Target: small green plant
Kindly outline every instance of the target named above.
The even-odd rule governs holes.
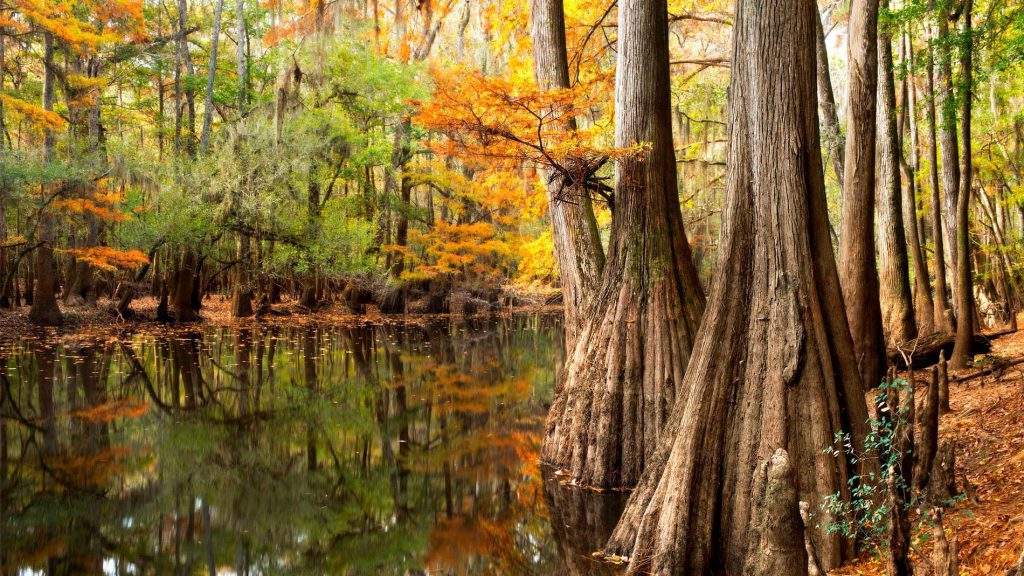
[[[879,544],[887,533],[892,503],[886,494],[893,489],[909,494],[907,476],[911,470],[903,470],[908,448],[897,438],[901,431],[912,425],[910,421],[910,404],[898,402],[899,395],[911,393],[911,385],[903,378],[885,379],[879,386],[876,396],[877,417],[868,419],[869,430],[862,449],[854,446],[850,434],[837,431],[833,443],[823,451],[836,458],[845,458],[849,464],[866,471],[861,475],[851,476],[848,481],[849,497],[840,490],[828,496],[820,504],[822,516],[826,519],[824,526],[827,532],[856,540],[870,547]],[[909,509],[913,504],[908,497],[903,504]]]

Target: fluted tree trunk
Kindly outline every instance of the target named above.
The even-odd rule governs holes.
[[[917,331],[910,282],[906,231],[907,225],[904,221],[900,172],[901,149],[896,114],[895,86],[892,56],[892,35],[886,25],[879,31],[877,52],[879,73],[877,111],[877,219],[877,245],[880,285],[880,300],[884,332],[891,342],[898,344],[917,337]],[[888,8],[889,0],[881,0],[882,8]]]
[[[551,222],[555,255],[559,268],[565,318],[566,349],[572,349],[586,316],[586,311],[596,291],[604,264],[604,257],[592,204],[588,193],[584,190],[566,188],[571,185],[563,179],[545,173],[548,184],[548,209]],[[570,88],[566,42],[563,0],[533,0],[531,4],[531,26],[535,73],[539,87],[545,90]],[[576,130],[576,121],[570,118],[567,129]]]
[[[922,232],[917,213],[916,191],[923,189],[919,184],[920,155],[918,146],[917,103],[917,92],[909,73],[904,75],[901,88],[904,104],[901,108],[899,133],[901,138],[906,134],[910,134],[907,156],[901,156],[901,164],[904,171],[906,186],[901,199],[910,266],[914,279],[913,291],[915,316],[919,335],[927,335],[935,332],[941,321],[936,316],[925,255],[923,248]],[[903,50],[904,58],[909,70],[914,70],[914,52],[909,35],[903,35]]]
[[[615,205],[608,256],[595,299],[566,363],[564,384],[558,391],[549,414],[541,458],[568,473],[575,483],[608,488],[634,485],[665,428],[670,411],[680,393],[694,337],[703,312],[704,298],[685,233],[677,191],[676,168],[671,129],[667,7],[665,0],[625,0],[619,3],[618,26],[619,37],[616,82],[616,146],[623,148],[645,143],[638,154],[617,160],[616,169]]]
[[[975,303],[973,291],[972,252],[969,234],[971,189],[973,176],[972,146],[971,139],[973,83],[972,63],[973,57],[973,36],[972,20],[973,0],[965,0],[962,35],[964,39],[961,55],[961,80],[963,109],[961,119],[961,134],[963,145],[963,164],[957,203],[956,239],[957,243],[956,259],[957,265],[956,272],[957,323],[954,349],[950,359],[951,366],[958,369],[966,367],[972,357],[971,351],[975,322]]]
[[[851,4],[849,30],[847,139],[846,144],[844,188],[841,218],[839,259],[842,290],[861,376],[867,387],[873,387],[880,382],[884,372],[885,358],[878,276],[874,246],[877,67],[877,36],[878,0],[853,0]]]
[[[843,189],[844,173],[845,138],[840,128],[833,86],[830,74],[829,62],[823,26],[820,15],[816,21],[815,31],[816,35],[817,80],[818,90],[818,98],[821,121],[821,129],[839,186]]]
[[[717,271],[709,295],[707,310],[666,436],[629,501],[605,552],[631,557],[628,574],[676,575],[742,574],[746,557],[757,535],[752,526],[753,482],[756,466],[780,448],[787,450],[801,499],[815,511],[826,496],[839,493],[848,498],[848,481],[854,473],[844,460],[834,461],[822,452],[840,431],[850,432],[852,444],[862,447],[867,410],[845,313],[829,231],[816,109],[814,33],[815,3],[811,0],[738,0],[734,29],[733,74],[730,88],[727,190]],[[826,569],[834,567],[851,554],[850,545],[824,529],[831,519],[820,517],[810,536]]]

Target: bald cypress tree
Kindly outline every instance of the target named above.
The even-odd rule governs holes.
[[[854,445],[862,444],[867,410],[842,298],[828,224],[816,109],[814,32],[815,4],[812,0],[738,0],[734,29],[733,76],[730,87],[727,190],[717,272],[709,293],[707,313],[696,339],[681,395],[666,431],[666,441],[654,454],[605,551],[630,557],[629,574],[741,574],[756,543],[752,511],[758,497],[752,488],[757,465],[781,448],[787,451],[800,498],[816,509],[826,496],[838,493],[848,498],[848,482],[855,473],[844,461],[825,461],[822,451],[839,431],[849,432]],[[844,540],[815,527],[810,535],[826,567],[837,566],[851,552]]]

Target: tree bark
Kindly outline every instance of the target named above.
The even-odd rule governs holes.
[[[909,272],[909,262],[903,213],[900,168],[902,154],[896,115],[895,84],[893,73],[892,48],[892,36],[888,26],[883,26],[879,33],[877,51],[879,77],[877,95],[877,181],[878,256],[880,283],[880,300],[884,332],[890,342],[901,343],[916,337],[918,332],[914,314]],[[881,0],[881,9],[888,9],[888,0]]]
[[[559,267],[559,276],[562,288],[565,323],[566,350],[571,350],[584,323],[587,311],[599,284],[604,264],[604,255],[590,196],[584,190],[566,190],[566,183],[561,179],[552,179],[552,174],[545,174],[548,193],[548,210],[552,228],[555,257]],[[570,88],[565,32],[563,0],[531,0],[531,26],[535,72],[538,85],[542,90]],[[567,129],[576,130],[575,119],[569,119]]]
[[[832,81],[830,74],[829,62],[822,21],[819,15],[815,24],[817,69],[818,100],[821,120],[821,129],[840,189],[843,190],[844,170],[845,138],[840,128]]]
[[[957,322],[955,343],[950,363],[954,369],[965,368],[972,358],[971,348],[975,325],[975,303],[973,287],[972,254],[970,239],[970,204],[973,175],[972,145],[971,140],[973,84],[972,64],[973,54],[973,36],[972,20],[973,0],[965,0],[963,11],[963,31],[964,43],[961,54],[961,76],[963,109],[961,119],[961,138],[963,146],[963,164],[956,207],[956,276]]]
[[[63,315],[59,307],[56,296],[58,287],[57,272],[54,254],[55,231],[52,211],[49,206],[44,206],[40,212],[39,233],[40,246],[36,249],[34,263],[34,286],[29,319],[34,324],[51,326],[63,323]],[[42,108],[52,112],[54,103],[54,89],[55,75],[53,69],[54,48],[52,35],[48,31],[44,35],[44,68],[42,98]],[[44,159],[48,163],[53,161],[55,141],[53,132],[47,128],[44,133]],[[44,192],[44,198],[50,195]]]
[[[955,278],[957,251],[956,241],[957,199],[960,183],[960,172],[957,130],[957,106],[954,89],[952,66],[952,47],[949,42],[950,38],[949,22],[951,18],[949,0],[933,0],[937,13],[939,63],[938,70],[940,90],[936,95],[940,114],[939,130],[940,166],[942,185],[941,205],[943,213],[943,225],[942,232],[946,249],[944,256],[944,265],[948,276]],[[957,299],[955,281],[953,291],[953,300]]]
[[[751,539],[752,482],[757,464],[781,447],[789,453],[801,500],[817,511],[825,496],[837,493],[848,499],[848,480],[853,474],[844,458],[837,462],[822,453],[839,431],[849,432],[853,446],[863,446],[867,410],[843,303],[829,230],[816,109],[814,34],[815,3],[810,0],[739,1],[736,10],[730,91],[728,173],[718,265],[703,324],[664,441],[651,460],[605,551],[631,557],[628,574],[742,574]],[[852,546],[823,529],[831,520],[822,517],[811,538],[826,570],[852,555]]]
[[[946,240],[940,185],[939,160],[938,124],[936,106],[934,47],[930,44],[928,49],[927,68],[927,83],[928,87],[927,110],[929,123],[930,143],[929,152],[933,234],[935,261],[935,278],[934,315],[937,328],[948,333],[953,332],[946,276],[945,254]]]
[[[909,138],[908,157],[901,156],[901,164],[905,174],[906,186],[902,199],[903,217],[907,240],[910,269],[914,278],[914,313],[919,336],[934,333],[942,320],[935,317],[935,306],[930,284],[923,244],[921,227],[917,215],[916,191],[922,189],[918,181],[920,162],[918,143],[917,106],[917,93],[916,88],[911,80],[912,76],[908,73],[903,76],[901,89],[903,93],[899,133],[901,137],[908,132],[904,129],[909,128]],[[914,54],[909,35],[903,35],[903,50],[904,58],[909,70],[914,70]]]
[[[793,469],[786,451],[779,447],[773,455],[758,466],[753,479],[753,497],[751,517],[751,543],[744,572],[744,576],[807,576],[809,565],[804,539],[804,528],[800,513],[798,496]]]
[[[615,207],[608,258],[593,306],[566,363],[566,381],[557,393],[550,411],[541,459],[567,472],[576,483],[607,488],[633,486],[658,442],[670,412],[679,395],[693,340],[704,308],[704,297],[687,241],[679,203],[671,124],[667,10],[665,0],[625,0],[619,4],[619,45],[616,82],[616,147],[648,144],[639,154],[620,159],[616,165]]]
[[[852,0],[849,27],[849,62],[847,131],[845,176],[841,220],[839,259],[842,291],[861,376],[866,387],[870,388],[878,385],[884,375],[885,355],[879,292],[879,284],[874,247],[875,177],[877,71],[877,36],[878,0]]]

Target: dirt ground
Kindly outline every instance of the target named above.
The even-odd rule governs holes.
[[[966,498],[945,516],[946,537],[957,541],[962,576],[1005,575],[1016,562],[1024,545],[1024,363],[1007,369],[959,383],[953,382],[951,372],[950,399],[952,412],[941,418],[940,437],[955,439],[957,447],[957,483],[961,491],[966,490]],[[932,547],[926,526],[915,519],[915,535],[913,550],[916,574],[931,574],[929,559]],[[1024,330],[994,340],[991,356],[1004,360],[1024,359]],[[886,573],[876,554],[867,554],[860,562],[830,573],[834,575],[881,575]],[[956,373],[957,377],[970,376],[976,369]],[[991,358],[977,357],[976,363],[983,366]],[[918,372],[918,382],[926,376]]]

